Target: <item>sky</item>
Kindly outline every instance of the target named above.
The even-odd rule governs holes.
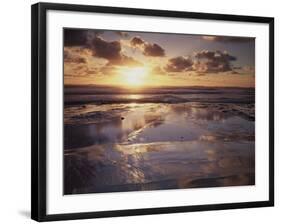
[[[235,87],[255,87],[255,39],[250,37],[211,36],[205,35],[160,33],[113,31],[81,29],[76,29],[66,28],[64,31],[64,84],[69,85],[101,85],[118,86],[132,88],[137,88],[153,86],[212,86]]]

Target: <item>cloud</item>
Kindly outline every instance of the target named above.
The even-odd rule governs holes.
[[[117,65],[122,66],[120,65],[127,66],[141,66],[144,64],[131,57],[121,54],[121,57],[117,60],[109,60],[108,65]]]
[[[94,56],[104,58],[110,60],[119,60],[121,56],[120,51],[121,53],[121,45],[119,41],[115,41],[109,42],[106,41],[100,37],[96,37],[92,40],[91,45],[93,52],[93,54]]]
[[[225,42],[228,43],[226,42],[239,43],[244,43],[249,42],[254,40],[254,38],[246,37],[239,37],[223,36],[202,36],[202,39],[209,41],[221,42]]]
[[[92,30],[72,29],[65,29],[64,32],[64,46],[72,46],[89,47],[89,45],[96,37],[100,37],[105,31],[101,30]],[[113,32],[121,37],[125,38],[129,37],[129,34],[127,32],[117,31],[113,31]]]
[[[215,60],[220,61],[226,61],[224,60],[235,61],[236,59],[236,57],[229,55],[228,52],[224,51],[225,52],[218,51],[214,51],[202,50],[204,51],[197,52],[195,53],[195,57],[199,59]]]
[[[247,66],[243,66],[242,69],[243,70],[247,72],[255,72],[255,67],[253,66],[245,65]]]
[[[108,60],[109,64],[117,64],[122,65],[120,64],[131,65],[140,65],[140,62],[137,61],[131,57],[127,56],[122,53],[122,49],[121,42],[119,41],[107,41],[102,38],[98,36],[97,36],[92,40],[91,45],[91,47],[93,55],[93,56],[102,58]]]
[[[244,65],[245,66],[233,67],[233,72],[237,72],[236,73],[236,74],[245,75],[255,75],[255,68],[254,66]],[[233,74],[235,73],[231,73]]]
[[[73,63],[67,64],[67,62],[64,66],[64,76],[67,77],[88,77],[93,75],[97,75],[99,73],[99,69],[92,69],[87,66],[87,64],[78,64]]]
[[[119,66],[139,66],[143,64],[131,57],[126,55],[122,51],[122,45],[120,41],[107,41],[98,35],[93,36],[93,33],[91,33],[92,37],[91,42],[87,41],[87,45],[81,43],[83,42],[71,42],[71,46],[64,46],[64,73],[66,77],[87,77],[93,75],[108,75],[113,74],[114,70]]]
[[[165,56],[165,51],[162,47],[157,44],[153,43],[154,44],[146,43],[144,46],[143,53],[144,55],[149,56],[156,57],[160,57]]]
[[[195,53],[195,58],[198,59],[194,62],[193,67],[196,71],[200,72],[209,73],[215,73],[231,71],[233,70],[231,63],[231,62],[236,60],[237,58],[229,54],[225,51],[226,52],[216,51],[212,51],[204,50],[199,52]]]
[[[88,38],[88,31],[84,30],[76,29],[65,29],[64,32],[64,46],[85,46],[87,44]]]
[[[105,32],[102,30],[91,30],[73,29],[65,29],[64,32],[64,46],[69,47],[83,47],[88,48],[91,42],[95,37],[99,36]]]
[[[158,66],[156,66],[152,68],[151,73],[157,75],[166,75],[167,73],[161,68],[163,67]]]
[[[105,75],[112,74],[119,69],[119,66],[141,66],[143,64],[130,55],[126,55],[127,49],[136,49],[145,56],[156,57],[161,57],[165,56],[165,50],[159,45],[155,43],[151,43],[138,36],[133,37],[125,40],[121,38],[114,41],[109,41],[102,38],[104,30],[92,30],[64,29],[64,43],[65,41],[64,53],[65,73],[72,76],[91,75],[95,74]],[[179,56],[170,58],[167,62],[165,58],[145,58],[144,63],[149,60],[151,65],[151,70],[152,74],[160,75],[173,74],[177,75],[182,72],[184,76],[188,75],[201,76],[207,75],[207,73],[213,74],[218,73],[225,72],[225,74],[254,74],[254,68],[250,67],[233,66],[232,63],[238,59],[225,51],[219,51],[203,50],[188,56]],[[239,42],[241,38],[246,41],[241,37],[203,36],[208,41],[216,41]],[[120,31],[110,31],[122,37],[129,37],[128,33]],[[246,38],[249,41],[254,38]],[[156,60],[154,64],[150,62]]]
[[[72,54],[71,52],[66,49],[64,49],[64,62],[67,63],[86,63],[86,59],[85,58],[81,56],[76,54]]]
[[[147,42],[141,38],[137,36],[138,37],[133,37],[130,41],[130,46],[137,49],[141,50],[142,54],[146,56],[157,57],[161,57],[165,56],[165,50],[159,45],[155,43],[151,43]]]
[[[137,47],[141,46],[145,44],[145,41],[139,37],[133,37],[130,42],[131,46],[133,47]]]
[[[192,59],[188,57],[187,57],[180,56],[176,57],[169,59],[167,64],[164,69],[168,72],[178,72],[189,71],[193,70],[193,63]]]
[[[100,68],[104,66],[105,62],[101,63],[101,59],[94,58],[92,55],[92,51],[90,49],[82,47],[70,46],[72,47],[64,47],[64,73],[65,77],[88,77],[92,75],[96,75],[100,73],[99,72]]]
[[[164,67],[164,70],[169,73],[178,72],[185,72],[189,71],[188,75],[192,74],[196,75],[200,74],[200,76],[207,73],[233,72],[237,72],[232,65],[232,61],[236,61],[237,59],[236,57],[231,55],[227,52],[203,50],[194,53],[193,57],[180,56],[169,59],[167,63]]]

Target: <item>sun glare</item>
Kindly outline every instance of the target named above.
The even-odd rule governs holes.
[[[145,67],[134,67],[132,68],[122,68],[124,69],[120,70],[120,74],[122,78],[123,82],[124,85],[131,86],[141,86],[145,84],[147,75],[148,75],[148,69]]]

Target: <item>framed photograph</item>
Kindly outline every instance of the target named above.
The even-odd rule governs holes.
[[[32,5],[32,219],[39,221],[45,221],[139,215],[256,207],[274,206],[274,18],[142,9],[44,3]]]

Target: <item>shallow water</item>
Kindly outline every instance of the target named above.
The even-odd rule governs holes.
[[[201,187],[210,187],[244,185],[255,185],[255,122],[254,103],[208,103],[196,102],[170,103],[141,103],[85,104],[65,105],[64,120],[65,124],[64,133],[64,188],[65,194],[147,190],[167,189]]]

